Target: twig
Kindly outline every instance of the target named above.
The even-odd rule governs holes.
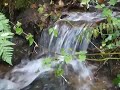
[[[107,60],[105,61],[104,62],[101,66],[100,64],[99,68],[96,70],[95,75],[96,75],[99,70],[106,64]]]
[[[62,75],[61,76],[65,81],[66,82],[69,84],[71,83]]]
[[[103,51],[100,50],[94,43],[90,41],[91,44],[102,53]]]
[[[120,52],[116,52],[112,53],[101,53],[89,54],[85,54],[88,55],[116,55],[120,54]]]
[[[35,48],[38,47],[38,44],[34,41],[33,41],[35,45],[34,49]],[[13,26],[15,26],[16,29],[17,27],[13,22],[9,21]],[[22,32],[23,34],[27,36],[28,34],[24,32]]]
[[[120,60],[120,58],[109,58],[97,59],[88,59],[88,58],[85,60],[92,61],[101,61],[114,60]]]

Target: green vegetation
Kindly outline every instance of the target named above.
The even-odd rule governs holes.
[[[31,46],[34,42],[36,46],[38,46],[34,40],[33,36],[30,32],[29,34],[25,33],[22,27],[20,26],[23,25],[19,22],[18,21],[16,25],[14,25],[14,29],[16,32],[16,34],[20,35],[24,34],[27,41],[29,41],[29,45]]]
[[[7,17],[4,16],[4,14],[0,13],[0,57],[5,61],[10,64],[12,64],[11,60],[12,58],[12,56],[13,52],[12,54],[13,50],[12,45],[14,45],[11,41],[13,37],[13,33],[11,31],[9,23],[9,20],[5,18]]]
[[[9,20],[5,18],[7,17],[4,16],[4,14],[0,13],[0,56],[2,59],[3,60],[11,65],[12,65],[12,60],[11,62],[13,53],[13,47],[11,47],[15,44],[13,43],[12,42],[12,41],[14,33],[11,32],[10,23],[9,25]],[[19,22],[18,21],[16,25],[14,25],[14,29],[18,35],[24,34],[27,41],[29,41],[29,44],[30,46],[34,43],[36,47],[38,46],[36,42],[35,42],[32,34],[31,33],[27,34],[24,32],[21,26],[22,24]]]
[[[57,30],[53,27],[49,29],[49,34],[50,36],[53,32],[53,34],[56,38],[58,35],[58,30]]]
[[[116,75],[118,76],[113,80],[113,83],[119,87],[120,87],[120,74]]]

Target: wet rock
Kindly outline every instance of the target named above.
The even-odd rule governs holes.
[[[14,65],[15,65],[19,63],[20,63],[23,58],[28,57],[29,58],[30,53],[31,55],[31,48],[25,38],[21,36],[15,36],[13,39],[14,44],[15,43],[14,47],[13,58],[13,62],[12,60],[13,64]]]
[[[60,78],[55,77],[55,75],[54,74],[49,72],[45,72],[45,73],[39,76],[29,87],[29,89],[26,88],[22,90],[62,90],[60,88],[64,87],[60,85],[61,83]],[[63,90],[64,90],[64,89],[63,88]]]
[[[18,17],[17,16],[17,20],[21,22],[23,25],[27,25],[25,26],[27,27],[29,23],[36,24],[37,24],[40,18],[39,14],[36,9],[33,9],[29,8],[31,9],[26,9],[24,12],[20,13]]]
[[[6,73],[12,69],[12,66],[9,65],[5,62],[1,61],[0,64],[0,78],[3,78]]]

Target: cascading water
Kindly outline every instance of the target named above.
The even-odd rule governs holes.
[[[42,51],[46,53],[46,51],[50,53],[54,52],[55,53],[60,53],[61,51],[61,49],[63,49],[68,53],[74,55],[76,51],[86,51],[88,47],[89,42],[86,40],[86,36],[84,36],[82,42],[79,41],[77,37],[79,37],[82,33],[84,31],[88,28],[93,27],[91,26],[95,25],[95,22],[103,20],[103,18],[100,18],[100,14],[94,13],[78,13],[74,12],[76,13],[69,13],[67,18],[66,16],[66,18],[59,21],[57,23],[55,26],[55,29],[58,30],[58,34],[57,38],[55,38],[53,33],[50,38],[49,35],[44,35],[48,33],[44,32],[42,36],[40,37],[44,38],[40,41],[40,45],[44,47]],[[75,81],[78,83],[75,85],[75,89],[78,90],[90,90],[90,85],[92,85],[92,79],[91,81],[92,75],[91,71],[87,66],[86,68],[85,62],[79,62],[78,60],[74,60],[69,63],[73,66],[74,72],[77,72],[77,79],[79,80]],[[49,44],[46,43],[46,37],[48,41],[49,39]],[[48,50],[45,49],[49,48],[48,49]]]
[[[0,84],[0,90],[20,90],[24,88],[26,89],[23,90],[93,90],[91,89],[92,83],[92,74],[91,70],[87,65],[86,67],[85,62],[79,62],[77,59],[73,60],[66,66],[65,71],[62,77],[62,79],[57,78],[58,81],[54,82],[54,84],[50,83],[48,83],[40,87],[40,83],[39,85],[37,85],[36,89],[33,89],[32,86],[28,88],[25,88],[27,86],[31,84],[35,79],[39,79],[41,77],[46,76],[45,78],[47,78],[48,77],[44,74],[47,72],[50,72],[46,75],[50,76],[49,73],[53,73],[54,69],[54,65],[51,68],[45,67],[43,65],[44,58],[40,58],[32,61],[22,63],[14,67],[5,77],[5,78],[0,80],[3,84]],[[42,52],[42,54],[46,54],[46,57],[50,55],[51,55],[52,52],[60,54],[61,50],[62,49],[63,49],[68,53],[74,55],[76,51],[87,50],[89,42],[85,39],[86,37],[85,35],[81,43],[79,41],[77,38],[81,33],[82,32],[88,28],[89,28],[96,24],[94,23],[97,21],[103,20],[104,19],[100,17],[101,15],[97,13],[82,13],[72,12],[70,13],[64,13],[69,15],[67,17],[63,19],[58,21],[55,26],[56,30],[58,30],[58,36],[56,39],[53,34],[50,37],[46,30],[42,34],[39,45],[40,45],[40,56]],[[59,63],[64,60],[64,57],[63,57],[59,55],[58,58],[60,59],[54,63],[55,64]],[[58,82],[58,84],[55,83]]]
[[[84,36],[83,40],[82,39],[82,43],[79,42],[77,38],[83,31],[85,31],[86,28],[89,28],[95,24],[95,22],[97,22],[103,20],[103,18],[100,18],[100,14],[94,13],[80,13],[74,12],[70,13],[64,13],[62,14],[67,14],[69,15],[65,18],[61,20],[59,20],[55,26],[55,28],[59,31],[58,33],[58,37],[56,38],[55,39],[53,33],[50,38],[49,36],[48,38],[49,34],[45,32],[41,35],[42,39],[40,42],[40,46],[42,46],[44,50],[42,50],[42,52],[46,51],[47,48],[47,51],[53,52],[60,53],[61,49],[64,48],[66,52],[73,54],[72,53],[74,54],[76,50],[80,51],[81,50],[86,50],[88,46],[88,44],[86,40],[84,40],[87,36]]]

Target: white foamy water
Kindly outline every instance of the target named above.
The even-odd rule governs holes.
[[[31,83],[42,73],[46,72],[47,71],[51,71],[51,73],[53,69],[51,68],[49,68],[43,65],[43,60],[45,60],[41,58],[41,59],[30,61],[26,63],[22,64],[24,63],[22,63],[14,67],[13,70],[8,73],[5,77],[6,80],[10,80],[11,82],[16,84],[15,87],[13,85],[13,89],[16,88],[18,88],[15,90],[20,89],[21,89],[27,86]],[[6,90],[8,89],[10,88],[6,88]],[[17,84],[18,87],[16,87]]]

